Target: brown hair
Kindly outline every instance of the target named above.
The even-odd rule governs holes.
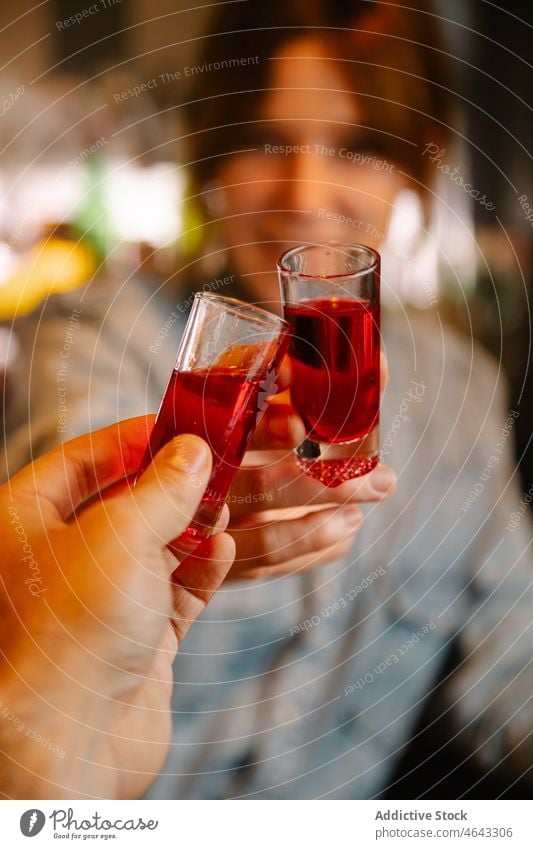
[[[370,0],[237,0],[219,4],[205,39],[184,111],[189,133],[189,159],[196,184],[200,186],[214,178],[221,157],[247,146],[246,141],[258,121],[262,97],[269,89],[271,58],[289,41],[301,36],[317,36],[328,45],[331,56],[340,59],[339,67],[354,94],[360,98],[365,124],[375,146],[386,156],[401,164],[415,181],[426,182],[427,157],[422,156],[423,147],[430,142],[444,143],[450,123],[450,75],[436,20],[428,3],[418,0],[410,0],[411,9],[392,0],[385,2]]]

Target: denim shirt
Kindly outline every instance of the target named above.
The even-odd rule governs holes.
[[[489,357],[441,325],[438,313],[384,315],[382,333],[391,376],[381,406],[381,455],[399,474],[396,495],[386,503],[365,505],[365,521],[347,558],[312,571],[264,581],[225,583],[181,644],[174,664],[173,733],[167,762],[145,797],[170,799],[273,798],[373,798],[384,792],[428,698],[436,686],[452,641],[460,648],[461,664],[445,683],[442,710],[447,710],[481,765],[489,769],[504,759],[519,772],[533,757],[531,695],[533,688],[531,530],[512,462],[512,432],[518,410],[508,416],[502,376]],[[135,280],[124,286],[97,285],[55,300],[46,307],[44,320],[22,321],[19,332],[33,369],[8,414],[9,435],[3,473],[8,474],[60,440],[123,418],[158,409],[185,321],[185,302],[156,293]],[[58,433],[57,368],[72,310],[79,311],[68,360],[64,428]],[[28,396],[31,400],[31,442],[28,429]]]

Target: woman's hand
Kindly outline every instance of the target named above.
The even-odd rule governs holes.
[[[369,474],[345,483],[335,488],[328,488],[302,473],[295,464],[292,451],[305,437],[304,424],[291,407],[288,389],[290,382],[290,362],[285,359],[278,381],[278,394],[272,397],[255,433],[253,443],[237,476],[227,502],[230,509],[230,522],[228,530],[235,539],[237,551],[235,562],[228,576],[232,579],[262,579],[306,570],[342,557],[347,553],[363,520],[358,504],[384,500],[394,492],[396,477],[391,467],[380,464]],[[385,387],[387,379],[387,361],[381,354],[381,389]]]

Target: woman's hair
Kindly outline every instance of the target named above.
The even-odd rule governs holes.
[[[429,143],[445,144],[450,120],[450,75],[435,16],[424,0],[410,0],[410,9],[393,0],[378,3],[373,0],[233,0],[218,4],[195,67],[187,103],[183,105],[188,132],[189,157],[195,183],[200,186],[214,178],[221,159],[233,151],[246,148],[256,132],[262,101],[271,84],[272,59],[289,42],[301,37],[319,37],[329,56],[338,60],[338,67],[346,81],[346,88],[357,96],[367,141],[370,133],[372,145],[380,154],[401,164],[416,183],[426,184],[428,159],[422,152]]]

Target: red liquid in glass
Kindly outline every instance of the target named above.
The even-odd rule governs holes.
[[[285,305],[284,314],[292,329],[289,352],[293,368],[291,395],[292,404],[305,423],[308,439],[314,442],[332,444],[347,443],[365,436],[378,424],[380,394],[379,377],[379,307],[366,299],[321,299]],[[331,487],[358,474],[367,473],[377,462],[377,458],[359,458],[351,461],[337,460],[303,461],[299,464],[307,472]]]
[[[254,426],[263,405],[261,395],[267,396],[261,390],[265,385],[265,378],[248,379],[246,370],[227,368],[220,370],[214,369],[182,372],[174,371],[167,387],[150,439],[141,468],[145,468],[162,446],[179,434],[192,433],[202,437],[211,447],[213,458],[212,471],[199,513],[217,517],[233,481],[252,435]],[[189,528],[184,534],[192,540],[203,537],[202,531]]]

